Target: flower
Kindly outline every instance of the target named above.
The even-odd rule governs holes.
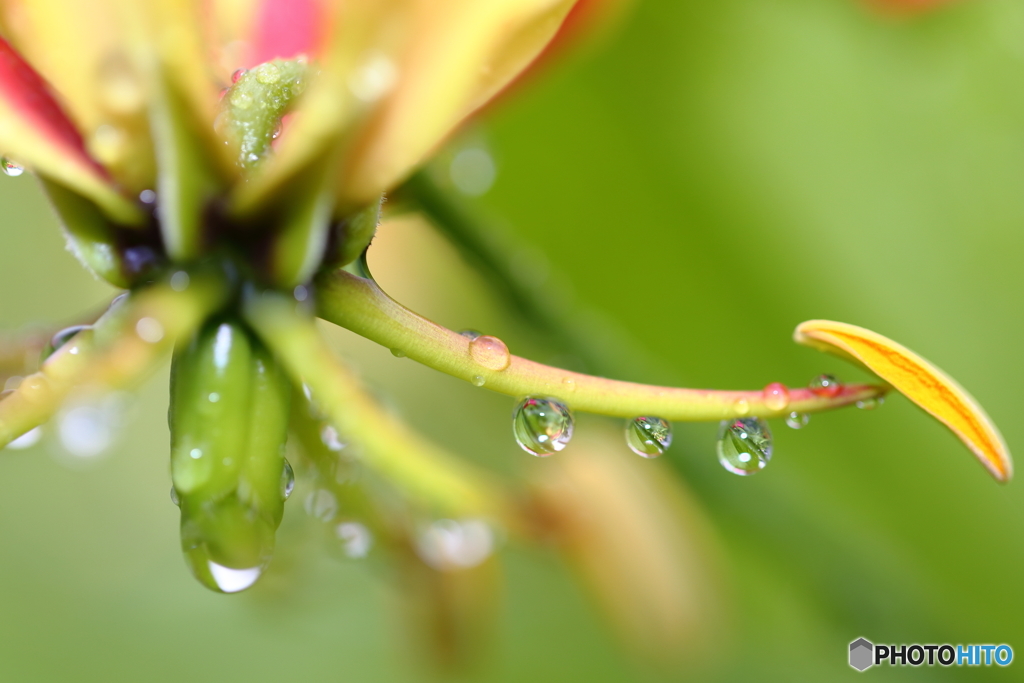
[[[0,151],[38,175],[64,225],[72,249],[95,274],[129,291],[92,325],[55,337],[45,362],[0,402],[0,446],[44,423],[79,386],[120,387],[137,383],[172,347],[171,468],[175,500],[182,509],[182,549],[196,578],[213,590],[236,593],[254,584],[269,562],[294,475],[282,452],[290,431],[302,445],[310,468],[332,475],[307,507],[325,516],[343,495],[369,526],[366,534],[421,558],[436,571],[482,567],[492,546],[491,525],[527,542],[554,536],[604,593],[609,610],[641,624],[648,608],[683,634],[701,621],[689,610],[690,591],[679,591],[679,604],[659,604],[658,595],[638,590],[641,601],[614,599],[612,592],[644,581],[639,560],[605,566],[601,559],[622,541],[575,516],[570,489],[605,490],[625,471],[633,482],[603,497],[629,514],[621,518],[625,536],[653,526],[679,537],[693,530],[672,513],[686,505],[649,498],[669,484],[636,473],[642,465],[581,466],[578,460],[532,490],[479,469],[429,442],[380,406],[330,350],[314,324],[314,314],[444,373],[523,400],[514,418],[520,446],[536,455],[551,455],[564,448],[575,430],[571,409],[667,426],[667,421],[722,420],[722,442],[732,438],[730,471],[752,475],[772,457],[767,417],[802,421],[804,414],[852,405],[874,406],[894,387],[950,427],[1000,481],[1011,476],[1009,451],[980,406],[933,365],[882,335],[840,323],[812,321],[797,328],[797,341],[845,354],[888,384],[842,384],[830,376],[801,389],[773,383],[758,391],[721,391],[649,386],[573,372],[517,357],[495,336],[450,331],[401,306],[378,287],[361,259],[374,235],[386,190],[450,228],[496,277],[505,277],[486,243],[473,235],[471,215],[415,170],[456,127],[511,84],[549,44],[576,3],[566,0],[414,0],[211,2],[110,0],[89,6],[46,0],[0,4],[6,42],[0,41]],[[358,448],[358,459],[387,485],[388,492],[338,490],[342,440]],[[663,565],[658,575],[666,586],[683,556],[647,536],[643,555]],[[432,543],[473,545],[427,549],[415,530],[425,517],[451,518],[426,535]],[[529,297],[510,279],[504,285],[529,314]],[[687,565],[693,577],[709,573]]]

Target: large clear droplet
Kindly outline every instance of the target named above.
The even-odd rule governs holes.
[[[835,376],[827,374],[822,374],[815,378],[810,382],[809,387],[815,395],[829,398],[834,397],[840,393],[842,387],[840,382]]]
[[[662,455],[671,444],[672,440],[671,426],[666,420],[656,417],[642,416],[633,419],[626,425],[626,439],[628,447],[635,453],[646,458],[654,458]]]
[[[242,591],[252,586],[260,577],[263,571],[263,567],[255,567],[238,569],[220,565],[210,560],[208,566],[213,579],[220,591],[226,593],[233,593]]]
[[[23,167],[13,162],[9,159],[5,157],[0,157],[0,171],[1,169],[6,176],[15,177],[22,175],[24,171]]]
[[[6,449],[17,450],[21,450],[29,448],[37,444],[40,440],[42,436],[42,427],[35,427],[22,435],[14,439],[6,445]]]
[[[514,434],[517,442],[527,452],[540,457],[544,457],[564,449],[572,437],[574,425],[574,420],[567,406],[555,398],[529,397],[522,400],[514,412],[513,421]]]
[[[251,587],[259,578],[271,560],[274,544],[274,523],[259,516],[233,496],[217,502],[192,500],[179,494],[182,512],[181,535],[182,548],[185,559],[194,576],[206,587],[218,592],[235,593]]]
[[[716,448],[719,460],[727,470],[739,475],[749,475],[757,473],[767,465],[772,455],[772,436],[767,423],[760,418],[752,417],[721,421]]]
[[[481,366],[489,370],[498,371],[506,369],[510,365],[511,357],[508,347],[501,339],[488,335],[482,335],[470,341],[469,346],[469,352],[472,359]]]
[[[294,471],[290,463],[285,459],[281,477],[281,495],[283,499],[288,499],[294,490],[295,484],[295,476]]]

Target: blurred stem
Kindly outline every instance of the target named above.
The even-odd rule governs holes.
[[[542,336],[545,342],[562,351],[578,356],[589,370],[608,366],[588,338],[575,327],[565,324],[565,315],[548,297],[542,296],[540,288],[516,271],[509,256],[516,250],[507,238],[503,238],[479,215],[479,211],[453,192],[446,191],[432,179],[430,168],[418,170],[397,192],[398,196],[409,201],[430,220],[431,224],[457,248],[465,260],[482,274],[483,278],[504,301]]]
[[[140,381],[163,354],[171,350],[176,338],[189,334],[224,301],[225,290],[221,281],[213,277],[195,275],[186,291],[178,292],[163,284],[155,285],[130,295],[128,301],[114,307],[98,319],[94,327],[78,334],[47,360],[39,371],[26,377],[15,391],[0,401],[0,448],[50,418],[74,389],[91,387],[106,390],[128,387]]]
[[[435,369],[495,391],[516,397],[539,395],[560,398],[576,410],[623,418],[650,415],[678,421],[709,421],[747,416],[780,417],[792,412],[809,413],[826,411],[884,395],[889,387],[861,384],[843,385],[836,396],[820,397],[807,388],[789,390],[789,403],[781,407],[770,407],[762,391],[721,391],[663,387],[607,379],[564,370],[510,355],[508,366],[500,370],[489,369],[472,358],[471,339],[436,324],[409,310],[386,295],[375,282],[339,270],[318,278],[318,304],[321,317],[391,349],[397,349],[410,358]]]
[[[247,298],[244,308],[246,319],[289,372],[296,383],[303,383],[311,389],[313,400],[342,434],[362,448],[362,461],[404,492],[411,499],[434,508],[441,514],[487,516],[501,522],[511,529],[522,526],[520,515],[509,495],[496,481],[431,444],[386,412],[365,392],[351,372],[336,359],[317,329],[314,319],[296,309],[295,302],[277,294],[267,293]]]

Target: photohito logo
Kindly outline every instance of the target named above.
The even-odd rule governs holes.
[[[859,671],[864,671],[874,665],[905,666],[937,665],[944,666],[1007,666],[1013,661],[1013,649],[1008,645],[979,644],[963,645],[940,644],[877,645],[861,637],[849,644],[849,665]]]

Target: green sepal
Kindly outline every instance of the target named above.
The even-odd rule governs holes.
[[[360,257],[375,236],[380,220],[384,198],[383,194],[379,199],[362,209],[351,214],[338,223],[336,228],[337,248],[330,265],[334,267],[340,267],[348,265]]]
[[[332,157],[328,155],[305,170],[290,182],[285,195],[288,199],[282,211],[273,241],[270,256],[271,281],[277,286],[288,289],[309,281],[321,266],[327,246],[334,207],[334,178]]]

